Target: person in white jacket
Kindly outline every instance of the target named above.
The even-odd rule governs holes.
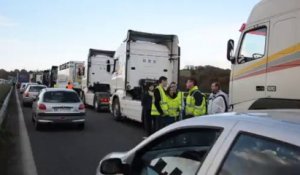
[[[221,90],[220,83],[216,82],[214,82],[213,84],[212,82],[211,89],[212,93],[210,95],[208,101],[208,114],[212,114],[228,112],[229,105],[228,95]]]

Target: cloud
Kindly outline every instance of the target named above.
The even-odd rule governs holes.
[[[0,15],[0,27],[13,27],[19,25],[17,23],[10,19],[4,16]]]

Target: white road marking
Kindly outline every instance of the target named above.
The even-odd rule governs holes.
[[[22,110],[18,96],[17,90],[16,92],[15,90],[17,104],[18,108],[19,129],[19,133],[21,148],[21,159],[23,171],[24,175],[38,175],[34,159],[28,134],[26,126],[24,119],[23,111]]]

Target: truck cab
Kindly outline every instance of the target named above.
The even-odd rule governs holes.
[[[125,117],[139,122],[143,122],[142,113],[141,98],[145,90],[145,86],[150,83],[156,83],[160,76],[164,76],[167,77],[169,82],[178,82],[179,72],[180,52],[178,44],[178,37],[175,35],[167,35],[147,33],[129,30],[126,38],[117,51],[114,57],[114,62],[113,73],[111,83],[111,91],[112,95],[110,101],[112,114],[115,119],[118,120]]]
[[[241,36],[234,55],[234,40],[229,40],[227,46],[227,58],[232,64],[232,69],[230,81],[230,102],[233,110],[238,112],[255,109],[267,109],[300,108],[300,98],[298,78],[300,71],[300,35],[299,31],[300,23],[300,5],[298,0],[261,0],[253,9],[246,24],[243,24],[240,30]]]
[[[82,80],[82,91],[81,95],[83,100],[86,105],[93,106],[96,111],[109,110],[110,87],[111,76],[112,74],[113,57],[116,52],[113,51],[90,49],[85,67],[85,75]]]

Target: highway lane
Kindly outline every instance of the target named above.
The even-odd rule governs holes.
[[[41,131],[36,131],[31,120],[31,108],[26,107],[22,107],[26,125],[28,132],[33,152],[34,159],[36,164],[39,175],[86,175],[95,174],[96,168],[100,159],[107,154],[114,151],[125,151],[133,147],[140,142],[145,135],[145,133],[140,125],[134,122],[130,121],[117,122],[112,119],[109,113],[98,113],[90,109],[87,109],[86,122],[86,128],[82,131],[77,130],[76,127],[64,126],[58,126],[48,127]]]

